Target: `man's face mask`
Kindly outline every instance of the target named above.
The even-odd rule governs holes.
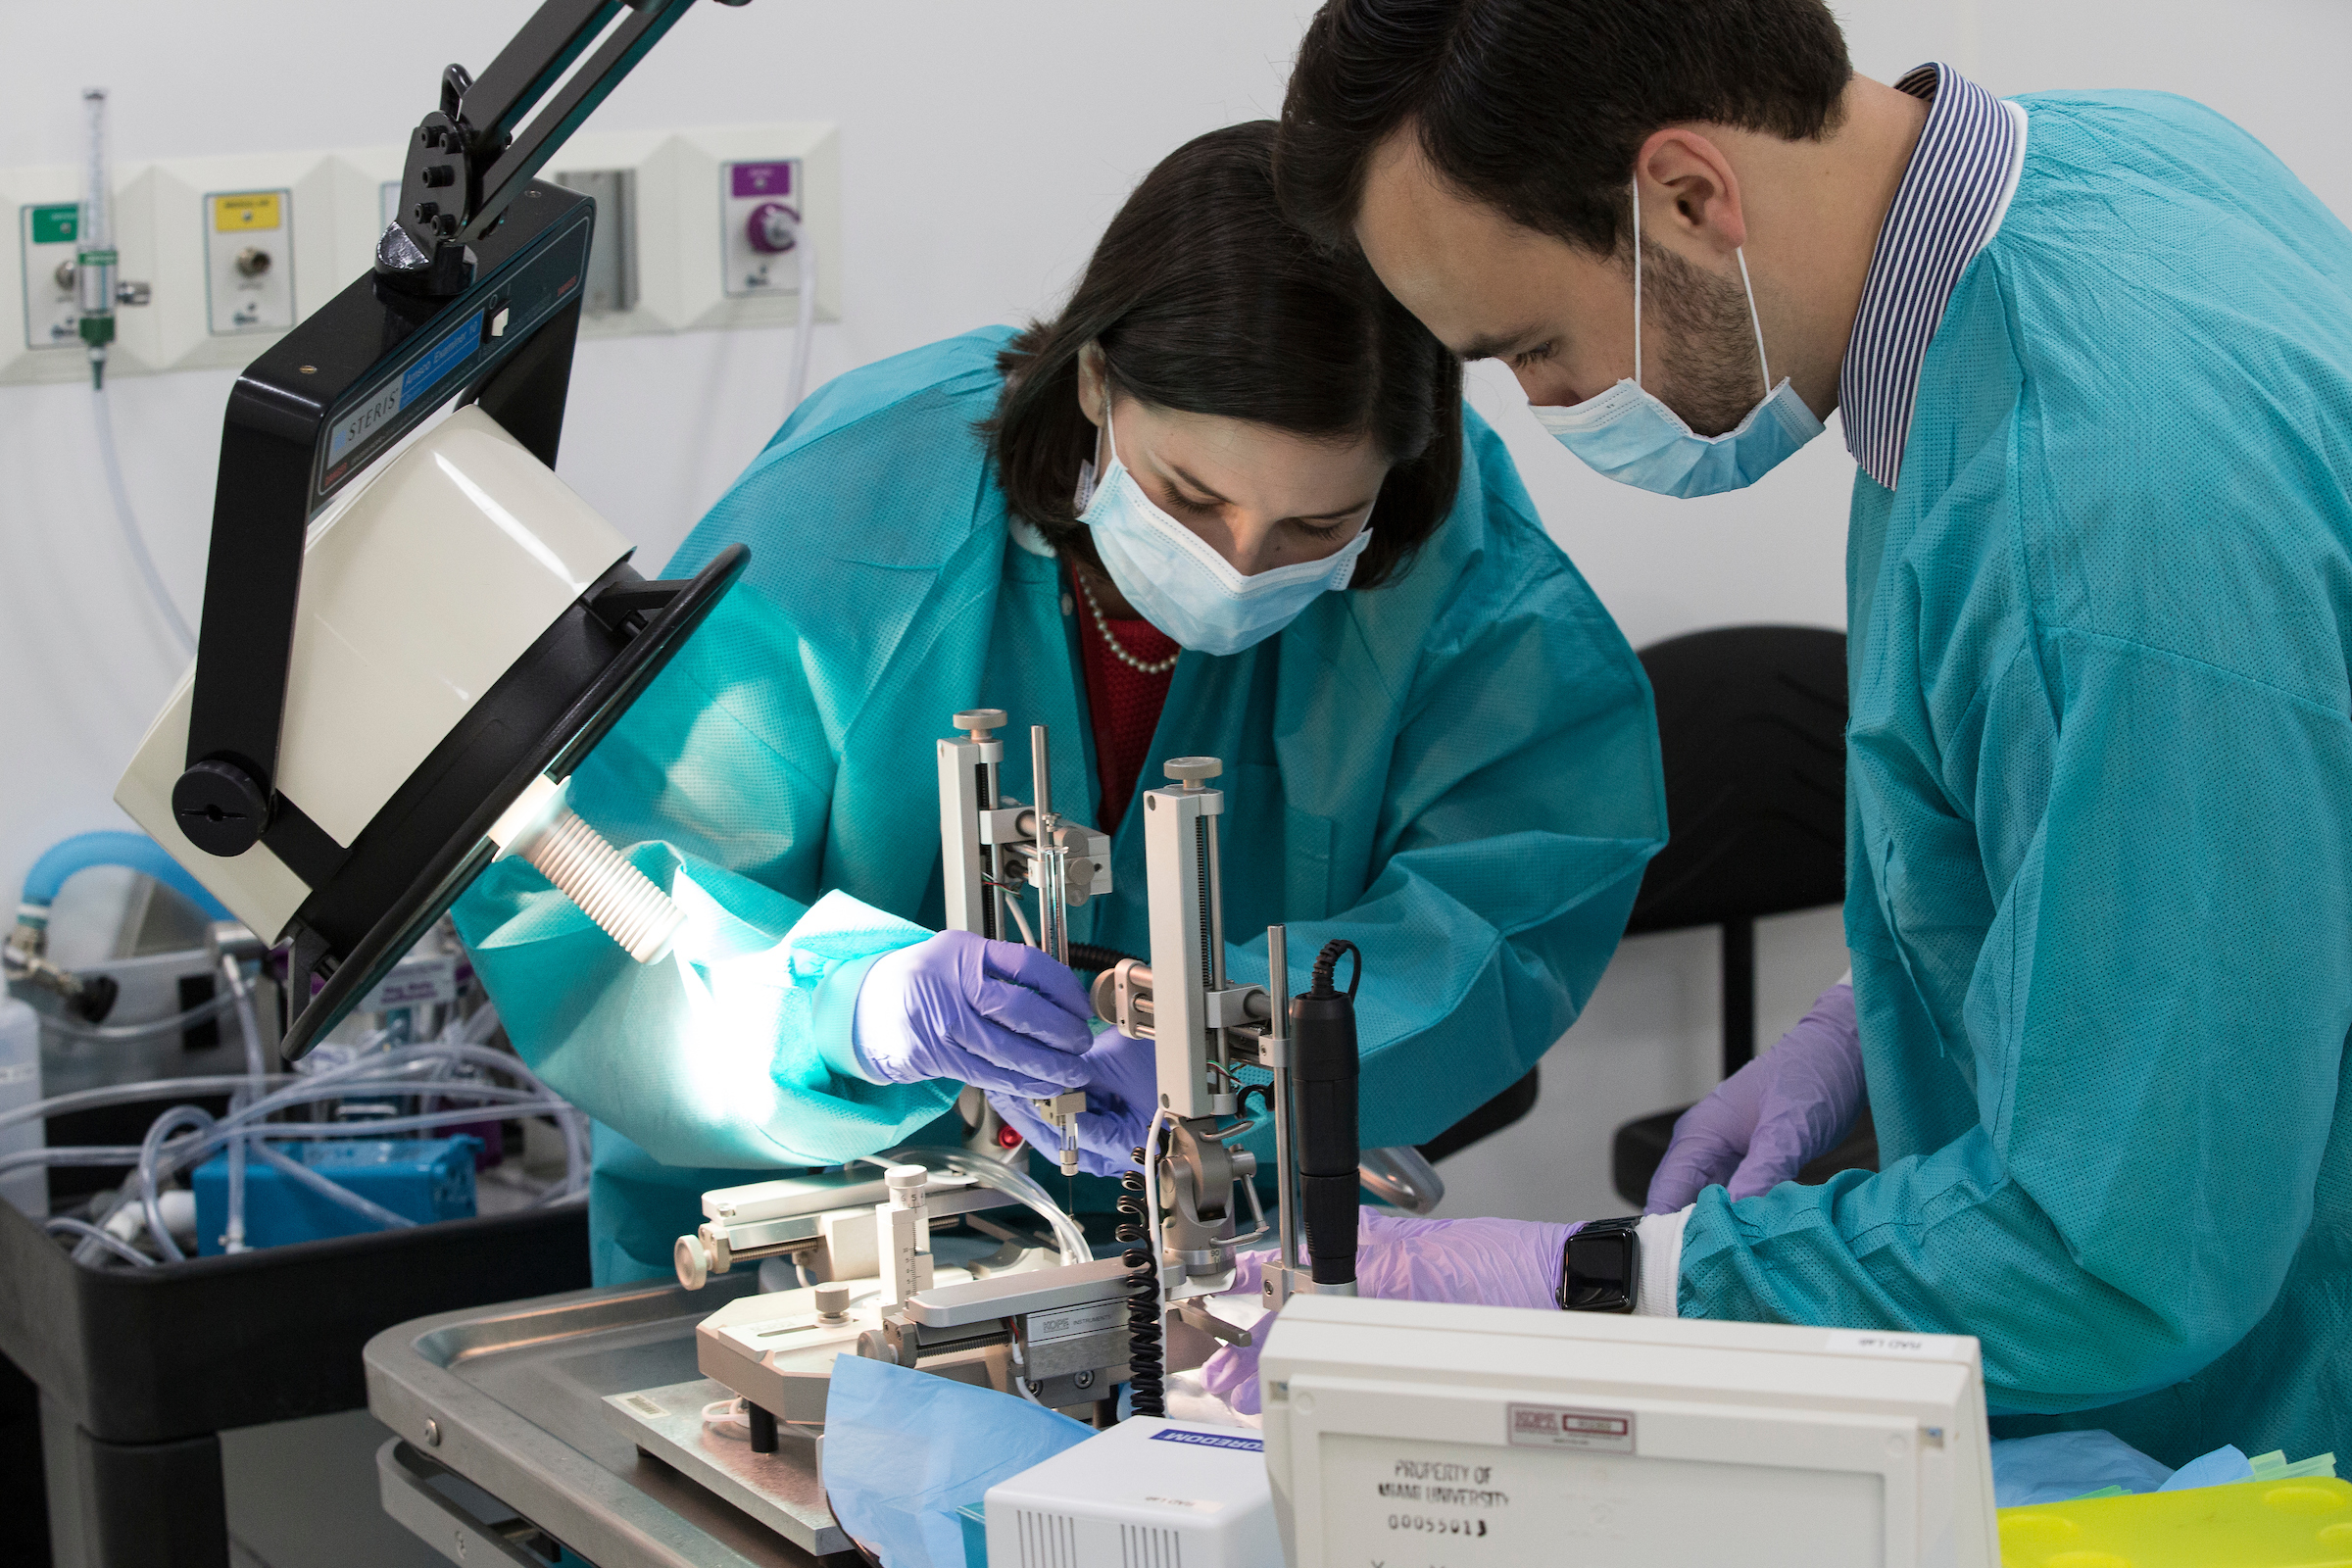
[[[1825,428],[1785,377],[1773,386],[1742,249],[1738,255],[1763,377],[1763,398],[1733,430],[1711,437],[1698,435],[1668,405],[1642,385],[1642,243],[1637,179],[1634,188],[1635,373],[1599,395],[1567,408],[1534,408],[1537,418],[1559,443],[1606,477],[1655,493],[1683,498],[1725,493],[1748,486],[1821,432]]]

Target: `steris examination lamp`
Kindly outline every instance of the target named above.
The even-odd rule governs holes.
[[[523,854],[642,962],[662,956],[679,920],[667,898],[564,808],[561,785],[740,575],[749,554],[732,545],[690,580],[648,581],[628,564],[633,546],[553,474],[594,220],[593,200],[532,176],[694,0],[547,0],[476,80],[454,65],[409,145],[399,215],[378,242],[375,266],[245,369],[225,413],[197,659],[143,741],[115,799],[261,938],[291,945],[285,1058],[297,1059],[353,1008],[498,853]],[[455,401],[457,410],[421,435],[417,427]]]

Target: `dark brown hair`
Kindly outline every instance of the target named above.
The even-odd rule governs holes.
[[[1273,122],[1260,121],[1210,132],[1176,150],[1148,174],[1108,225],[1068,304],[1054,320],[1032,322],[999,357],[1006,387],[985,430],[1009,507],[1057,549],[1102,569],[1089,530],[1076,520],[1074,496],[1080,465],[1094,451],[1096,432],[1078,402],[1080,351],[1099,343],[1113,387],[1149,405],[1261,423],[1308,437],[1345,441],[1366,436],[1392,465],[1372,513],[1373,533],[1349,585],[1372,588],[1399,573],[1451,509],[1461,465],[1461,370],[1453,357],[1385,291],[1360,259],[1321,248],[1283,220],[1272,186]]]
[[[1838,22],[1822,0],[1329,0],[1308,25],[1284,104],[1276,164],[1281,198],[1291,220],[1327,244],[1349,248],[1371,155],[1394,131],[1412,125],[1433,168],[1459,190],[1528,228],[1602,254],[1614,254],[1630,217],[1629,180],[1640,146],[1653,131],[1676,123],[1712,122],[1796,139],[1816,139],[1836,125],[1852,69]]]

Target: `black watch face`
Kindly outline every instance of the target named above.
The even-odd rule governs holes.
[[[1570,1238],[1565,1249],[1559,1304],[1565,1310],[1625,1311],[1632,1305],[1638,1241],[1634,1229],[1587,1229]]]

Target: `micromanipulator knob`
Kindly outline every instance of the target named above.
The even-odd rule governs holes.
[[[1164,769],[1170,778],[1177,780],[1189,788],[1196,788],[1205,781],[1221,775],[1222,763],[1219,759],[1207,757],[1184,757],[1167,760]]]
[[[1008,715],[1004,710],[982,709],[957,712],[953,717],[952,722],[956,727],[968,731],[970,740],[983,742],[989,740],[994,730],[1004,727],[1008,721]]]

